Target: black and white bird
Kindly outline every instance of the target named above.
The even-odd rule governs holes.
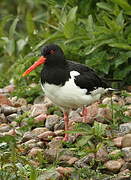
[[[29,73],[37,67],[42,64],[44,64],[44,66],[41,72],[41,82],[42,88],[48,98],[62,109],[64,114],[65,130],[66,131],[68,130],[68,126],[69,120],[68,116],[70,109],[87,106],[99,100],[101,96],[109,90],[112,89],[107,87],[106,83],[102,81],[92,69],[86,66],[79,63],[73,62],[65,59],[64,54],[62,50],[59,46],[54,44],[50,44],[42,48],[41,52],[41,56],[38,61],[37,61],[23,73],[23,77]],[[86,108],[83,108],[83,118],[86,118]],[[64,141],[68,140],[68,135],[69,134],[65,133]]]

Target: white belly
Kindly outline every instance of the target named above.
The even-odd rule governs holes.
[[[104,88],[99,88],[96,90],[92,91],[92,93],[88,95],[86,95],[87,90],[86,89],[82,89],[77,86],[76,85],[74,81],[74,72],[76,72],[77,71],[72,71],[71,78],[63,85],[65,86],[56,86],[58,85],[50,84],[46,83],[42,85],[42,87],[44,91],[46,96],[54,103],[59,106],[67,108],[76,108],[85,105],[89,105],[98,100],[104,92]]]

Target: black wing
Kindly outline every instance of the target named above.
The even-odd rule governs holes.
[[[88,67],[82,64],[76,63],[77,62],[68,61],[69,70],[71,71],[75,70],[73,71],[76,71],[80,73],[80,75],[75,77],[75,81],[76,85],[83,89],[87,89],[87,93],[91,93],[89,92],[95,89],[95,88],[102,87],[106,88],[108,87],[106,83],[98,77],[95,71]]]

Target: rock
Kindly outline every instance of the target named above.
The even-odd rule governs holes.
[[[124,112],[124,115],[127,116],[131,116],[131,110],[128,110]]]
[[[91,105],[86,108],[87,110],[87,117],[85,121],[83,122],[90,124],[92,124],[95,120],[96,116],[98,113],[98,103],[95,103]]]
[[[111,104],[111,98],[109,97],[107,97],[102,100],[102,104]]]
[[[27,102],[25,98],[21,98],[17,99],[17,100],[12,102],[15,107],[26,106],[27,104]]]
[[[122,141],[122,145],[123,149],[125,147],[131,147],[131,134],[127,134],[123,137]]]
[[[79,112],[75,111],[71,111],[69,114],[69,119],[73,119],[81,117]]]
[[[56,122],[58,123],[54,125],[54,131],[59,130],[63,130],[64,128],[64,120],[62,119],[58,122]]]
[[[37,180],[60,180],[62,178],[60,173],[54,169],[49,170],[51,171],[46,171],[39,176],[38,176]]]
[[[66,162],[70,165],[73,165],[77,160],[78,162],[78,158],[74,157],[72,157]]]
[[[98,111],[95,118],[96,121],[103,123],[105,122],[105,119],[112,120],[112,114],[110,109],[108,108],[98,108]]]
[[[22,144],[23,145],[30,148],[36,147],[37,140],[35,139],[31,139]]]
[[[95,155],[93,153],[89,153],[88,155],[75,162],[75,164],[78,168],[82,168],[87,167],[87,165],[91,163],[93,159],[94,160],[95,159]]]
[[[107,151],[103,148],[101,148],[97,151],[96,155],[96,159],[100,161],[104,162],[108,160],[108,155]]]
[[[124,153],[124,160],[127,161],[131,161],[131,147],[124,147],[126,148],[122,148],[122,152]]]
[[[31,108],[31,112],[30,117],[35,117],[41,114],[46,114],[47,112],[47,107],[43,104],[34,104]]]
[[[11,127],[16,127],[17,126],[17,122],[15,121],[13,121],[10,123]]]
[[[37,146],[43,148],[45,146],[44,142],[40,141],[36,143]]]
[[[129,96],[125,98],[125,101],[126,105],[130,105],[131,103],[131,96],[130,96]],[[129,94],[131,95],[131,93]]]
[[[59,121],[59,116],[55,115],[48,115],[46,119],[45,126],[47,128],[50,130],[53,130],[55,123],[56,125]]]
[[[105,163],[104,164],[105,167],[110,171],[115,173],[118,172],[124,163],[125,162],[121,159],[117,160],[110,160]]]
[[[34,100],[33,104],[44,104],[44,99],[46,98],[42,95],[43,96],[37,96]]]
[[[38,136],[39,139],[47,141],[48,140],[53,139],[51,138],[55,136],[55,133],[51,131],[47,131],[39,135]]]
[[[12,103],[11,102],[5,95],[1,94],[0,95],[0,105],[5,105],[12,106]]]
[[[113,151],[109,153],[109,157],[111,155],[112,156],[113,155],[117,155],[122,152],[120,151],[122,150],[117,149],[115,150],[113,150]]]
[[[29,163],[34,167],[39,167],[40,165],[41,164],[37,161],[33,160],[29,160]]]
[[[11,128],[10,126],[5,124],[1,124],[0,127],[0,133],[8,132]]]
[[[42,113],[42,114],[39,115],[34,118],[34,123],[44,123],[46,119],[47,115]]]
[[[37,136],[43,133],[48,131],[48,129],[44,127],[39,127],[41,128],[36,128],[31,131],[31,133],[35,136]]]
[[[51,142],[48,143],[49,148],[53,148],[51,149],[58,148],[56,149],[62,148],[62,141],[60,140],[55,139],[56,137],[52,139]]]
[[[2,113],[1,115],[0,113],[0,123],[6,123],[7,121],[7,120],[6,116]]]
[[[9,131],[4,133],[4,135],[6,135],[15,136],[16,134],[16,130],[14,129],[13,129],[9,130]]]
[[[61,149],[57,148],[51,149],[53,148],[48,148],[50,149],[46,149],[44,152],[44,157],[46,157],[46,159],[50,162],[54,162],[52,161],[56,160],[57,156],[58,158],[61,151]]]
[[[9,85],[5,87],[4,86],[4,90],[8,92],[8,93],[12,93],[15,89],[15,85],[13,84],[11,84]]]
[[[64,134],[64,130],[57,130],[54,132],[56,135],[57,136],[63,136]]]
[[[130,169],[125,169],[125,170],[120,172],[118,175],[118,176],[116,180],[131,180],[131,174],[129,170]]]
[[[52,106],[53,106],[53,104],[51,100],[46,96],[45,95],[44,102],[45,106],[48,108]]]
[[[34,138],[35,138],[35,134],[34,136],[31,132],[27,131],[29,132],[25,132],[22,139],[22,142],[25,142],[30,140]]]
[[[123,137],[118,137],[113,139],[114,145],[120,148],[121,146],[122,148],[122,141]]]
[[[60,174],[65,175],[70,175],[74,170],[74,168],[68,167],[57,167],[56,169]]]
[[[2,114],[3,112],[6,116],[14,113],[17,113],[17,108],[10,106],[6,105],[2,105],[1,108]]]
[[[7,120],[10,122],[14,121],[17,117],[18,119],[18,114],[16,113],[12,113],[14,114],[11,114],[7,116]]]
[[[37,154],[42,152],[43,150],[42,149],[38,147],[35,147],[31,149],[28,154],[30,157],[33,157],[37,155]]]
[[[127,123],[124,123],[120,125],[119,129],[121,134],[124,135],[131,132],[131,122]]]
[[[131,162],[127,162],[122,166],[121,171],[128,169],[131,170]]]

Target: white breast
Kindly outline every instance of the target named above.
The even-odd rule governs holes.
[[[71,71],[70,74],[71,78],[63,85],[65,86],[59,86],[52,84],[50,84],[46,83],[42,85],[42,87],[47,97],[54,103],[62,107],[71,108],[76,108],[84,105],[88,105],[96,101],[100,98],[101,94],[104,93],[104,88],[99,88],[91,92],[91,94],[87,95],[86,96],[87,91],[86,89],[82,89],[76,85],[74,81],[76,76],[80,75],[80,73],[76,71]]]

